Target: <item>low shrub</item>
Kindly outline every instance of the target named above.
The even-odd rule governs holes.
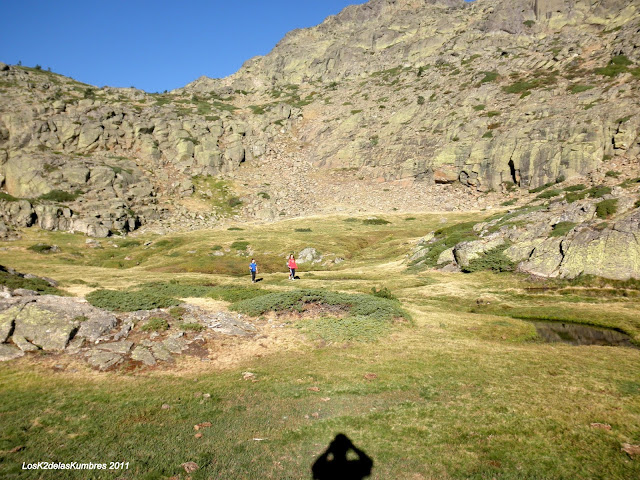
[[[574,185],[566,187],[563,190],[567,192],[572,192],[581,191],[586,189],[586,186],[583,184],[576,184],[578,185]]]
[[[265,295],[272,293],[272,291],[253,287],[248,287],[229,285],[219,285],[211,288],[208,296],[215,299],[226,301],[232,303],[238,302]]]
[[[552,190],[548,190],[544,192],[543,192],[536,196],[537,199],[546,199],[550,198],[555,197],[561,194],[561,191],[554,189]]]
[[[195,285],[185,284],[180,284],[171,280],[170,282],[154,282],[143,284],[139,287],[138,291],[148,293],[153,295],[157,295],[176,298],[205,297],[209,295],[213,287],[212,286],[193,284]]]
[[[600,198],[604,196],[605,195],[610,194],[612,190],[610,187],[601,185],[602,186],[596,186],[589,189],[585,191],[585,193],[593,198]]]
[[[165,331],[169,329],[169,325],[166,319],[159,317],[151,317],[140,329],[144,331],[153,331],[151,332]]]
[[[59,190],[53,190],[49,192],[38,197],[38,200],[42,200],[58,202],[70,202],[75,201],[78,197],[84,193],[83,191],[77,190],[73,193]]]
[[[171,307],[168,312],[171,317],[175,319],[179,319],[188,311],[183,307],[178,306],[174,307]]]
[[[230,227],[226,230],[231,231],[242,231],[245,229],[238,227]]]
[[[384,298],[397,301],[399,299],[394,295],[392,294],[390,290],[386,287],[385,288],[384,286],[379,289],[372,287],[371,291],[371,295],[376,296],[374,297]]]
[[[147,291],[121,291],[104,289],[100,289],[92,292],[86,296],[86,300],[94,306],[113,311],[126,311],[149,310],[157,308],[164,308],[174,306],[180,304],[179,300],[163,295]]]
[[[565,195],[565,199],[568,203],[572,203],[578,200],[584,199],[587,195],[588,194],[584,191],[580,192],[572,192],[568,193]]]
[[[618,199],[607,199],[609,200],[604,200],[596,204],[596,214],[598,218],[604,219],[609,217],[617,212],[617,205]]]
[[[558,237],[563,236],[575,227],[576,223],[572,222],[564,221],[558,223],[554,225],[550,235],[552,237]]]
[[[312,232],[311,228],[297,228],[296,227],[295,232]]]
[[[370,295],[360,294],[348,294],[316,289],[303,289],[283,292],[271,293],[232,304],[231,309],[248,315],[255,316],[261,315],[269,311],[303,311],[305,304],[316,304],[346,307],[351,317],[364,317],[384,321],[390,321],[396,318],[402,318],[410,320],[410,315],[400,307],[398,302]]]
[[[326,342],[374,342],[387,333],[390,329],[390,324],[383,320],[371,319],[366,317],[354,316],[355,317],[339,318],[323,317],[315,319],[303,319],[297,322],[295,326],[312,339],[322,340]]]
[[[628,179],[622,182],[620,185],[623,188],[630,188],[636,186],[639,182],[640,184],[640,177],[636,177],[638,178]]]
[[[605,173],[605,176],[608,177],[618,178],[623,173],[616,171],[610,170]]]
[[[512,261],[504,254],[504,250],[510,245],[504,244],[486,252],[485,254],[475,259],[471,260],[467,266],[462,268],[462,272],[469,273],[486,270],[501,272],[514,271],[516,264]]]
[[[383,225],[390,224],[391,222],[381,218],[368,218],[364,220],[363,219],[363,224],[366,225]]]
[[[39,244],[32,245],[27,248],[29,250],[38,253],[54,253],[60,250],[56,247],[51,245],[41,243],[37,243]]]
[[[26,278],[18,274],[11,273],[4,267],[0,264],[0,285],[4,285],[10,289],[26,289],[45,294],[66,295],[64,292],[52,286],[45,280],[41,278]]]
[[[550,182],[532,189],[529,189],[529,193],[537,193],[542,191],[554,185],[556,183],[554,182]]]
[[[9,202],[16,202],[21,200],[9,194],[4,192],[0,192],[0,200],[3,200]]]
[[[245,241],[236,241],[231,244],[231,248],[233,249],[243,251],[241,250],[246,250],[249,244],[249,242]]]
[[[191,322],[187,323],[182,323],[178,326],[183,330],[199,332],[204,330],[205,328],[204,326],[198,323],[194,322]]]

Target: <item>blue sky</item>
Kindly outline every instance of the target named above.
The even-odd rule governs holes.
[[[181,87],[201,76],[224,77],[237,71],[244,61],[254,56],[267,54],[289,30],[318,25],[329,15],[336,14],[348,5],[366,3],[359,0],[254,0],[250,1],[190,0],[175,1],[161,0],[113,0],[104,2],[93,0],[0,0],[0,16],[3,20],[0,30],[0,61],[10,64],[21,62],[26,66],[38,65],[83,82],[98,86],[137,87],[152,93]]]

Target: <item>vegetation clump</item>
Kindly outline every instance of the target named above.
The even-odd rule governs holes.
[[[53,190],[49,192],[38,197],[38,200],[52,201],[57,202],[70,202],[75,201],[78,197],[84,193],[80,190],[76,190],[74,193],[58,190]]]
[[[498,272],[503,272],[514,271],[516,264],[507,257],[504,253],[509,244],[504,244],[488,251],[483,255],[470,261],[468,265],[462,268],[462,272],[469,273],[487,270]]]
[[[563,221],[558,223],[554,225],[550,235],[552,237],[558,237],[563,236],[575,227],[576,223],[567,221]]]
[[[596,214],[598,218],[604,219],[609,217],[617,212],[617,205],[618,199],[607,199],[609,200],[604,200],[596,204]]]
[[[438,259],[442,252],[453,247],[457,244],[466,241],[476,240],[478,237],[477,233],[472,229],[477,222],[472,221],[470,222],[465,222],[439,229],[434,232],[434,239],[424,248],[428,251],[424,256],[414,261],[413,265],[419,264],[429,267],[436,267]]]
[[[401,308],[397,302],[371,295],[359,294],[348,294],[316,289],[302,289],[283,292],[271,293],[232,304],[231,309],[248,315],[257,316],[270,311],[294,311],[301,312],[308,304],[316,304],[334,306],[342,306],[348,310],[349,316],[364,317],[372,319],[390,321],[396,318],[410,319],[409,314]]]
[[[157,308],[164,308],[174,306],[180,303],[177,299],[148,290],[126,291],[99,289],[90,293],[85,297],[88,302],[97,307],[113,311],[127,311],[150,310]]]
[[[47,281],[41,278],[25,278],[22,274],[12,273],[8,270],[4,266],[0,265],[0,285],[3,285],[10,289],[26,289],[35,291],[41,293],[46,294],[65,295],[65,293],[54,287]]]
[[[165,331],[169,329],[169,325],[166,319],[159,317],[151,317],[141,328],[141,330],[146,331],[154,332]]]
[[[28,247],[28,250],[38,253],[54,253],[59,251],[59,248],[53,245],[38,243],[39,244],[32,245]]]
[[[390,224],[391,222],[381,218],[368,218],[364,220],[363,219],[363,224],[366,225],[383,225]]]

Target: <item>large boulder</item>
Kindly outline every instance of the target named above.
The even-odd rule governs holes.
[[[15,329],[12,336],[13,341],[24,351],[30,351],[36,349],[42,349],[48,351],[61,351],[65,349],[72,335],[77,329],[80,322],[60,312],[33,303],[26,305],[22,308],[14,307],[4,312],[0,315],[15,315]]]

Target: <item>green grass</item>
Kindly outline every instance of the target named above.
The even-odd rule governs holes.
[[[393,225],[363,225],[364,216],[348,222],[337,216],[313,218],[312,232],[294,232],[311,224],[308,218],[252,226],[250,239],[265,280],[257,286],[235,276],[228,259],[237,260],[242,275],[248,276],[248,260],[231,253],[221,257],[209,256],[214,245],[230,245],[239,235],[222,226],[214,230],[157,236],[142,233],[125,253],[103,241],[103,249],[87,249],[84,236],[28,229],[3,252],[2,262],[20,271],[51,277],[85,292],[88,282],[116,292],[152,292],[172,298],[202,295],[207,308],[223,309],[209,297],[255,313],[260,335],[241,339],[217,338],[209,342],[209,363],[185,353],[173,363],[133,373],[126,368],[106,373],[87,371],[83,356],[50,356],[44,353],[0,364],[0,478],[54,478],[49,472],[22,470],[22,463],[43,460],[70,461],[127,461],[130,467],[116,471],[90,471],[91,479],[148,479],[187,478],[180,464],[194,460],[200,467],[190,478],[310,478],[310,466],[340,431],[374,460],[373,479],[510,479],[639,478],[640,464],[620,450],[622,443],[640,444],[638,350],[614,347],[549,345],[537,340],[534,327],[527,320],[545,319],[598,325],[622,330],[640,343],[640,283],[583,277],[573,280],[535,279],[509,272],[476,271],[465,275],[405,268],[406,255],[420,238],[433,231],[437,236],[424,247],[441,249],[447,241],[478,238],[471,226],[487,218],[475,212],[467,214],[412,214],[413,221],[405,222],[406,215],[386,215]],[[283,256],[310,245],[346,259],[338,268],[323,267],[297,282],[287,282]],[[120,270],[96,265],[112,254],[140,257],[140,266]],[[195,336],[181,306],[157,316]],[[64,253],[43,259],[26,248],[36,243],[59,244]],[[232,359],[250,344],[258,350],[221,368],[215,359]],[[503,225],[537,206],[492,216]],[[58,477],[84,480],[89,472],[68,470]],[[194,424],[212,422],[200,438],[195,438]],[[366,294],[388,290],[398,301]],[[412,321],[392,321],[401,310],[411,316]],[[610,431],[590,427],[595,422],[610,424]],[[255,381],[243,380],[243,372],[255,373]],[[274,271],[263,270],[273,257]]]

